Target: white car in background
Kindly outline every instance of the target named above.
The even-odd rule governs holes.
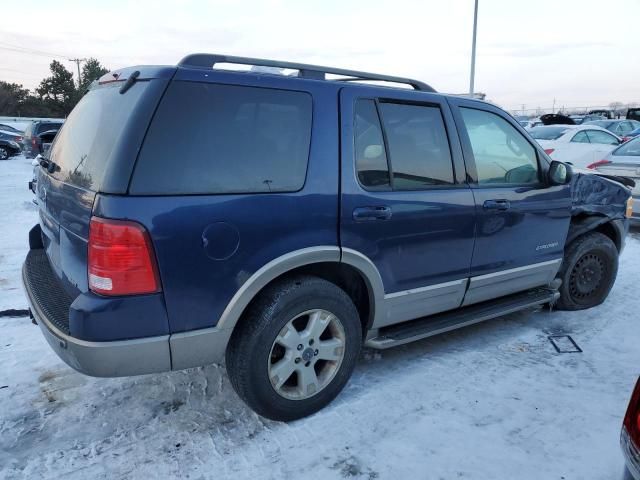
[[[632,214],[630,218],[632,224],[640,225],[640,135],[616,148],[601,160],[596,162],[589,167],[605,175],[612,175],[626,177],[634,181],[635,185],[632,189],[632,195],[634,199]]]
[[[542,146],[547,154],[554,160],[570,163],[577,168],[585,168],[592,164],[601,160],[623,142],[620,138],[603,128],[593,125],[548,125],[535,127],[528,130],[530,135]]]

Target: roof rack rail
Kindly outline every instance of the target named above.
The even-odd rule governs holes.
[[[246,57],[231,56],[215,54],[197,53],[184,57],[177,65],[182,67],[205,68],[212,68],[218,63],[224,63],[244,65],[272,67],[299,70],[299,77],[322,80],[326,80],[326,74],[342,75],[349,78],[339,79],[335,81],[379,81],[403,84],[408,84],[416,90],[428,92],[437,92],[426,83],[413,79],[344,69],[299,63]]]

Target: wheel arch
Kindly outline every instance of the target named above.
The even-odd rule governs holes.
[[[303,274],[315,275],[337,284],[352,298],[361,316],[364,331],[368,330],[374,322],[375,317],[380,314],[384,291],[380,275],[376,267],[367,257],[353,250],[330,246],[307,248],[288,253],[269,262],[253,274],[236,293],[222,314],[216,328],[232,331],[241,319],[250,303],[268,286],[274,282],[288,276]]]
[[[618,251],[621,252],[624,246],[625,229],[622,220],[616,219],[612,219],[606,216],[598,215],[590,215],[588,216],[580,216],[572,218],[566,242],[566,245],[568,245],[577,238],[587,233],[594,231],[600,232],[610,238],[614,243]]]

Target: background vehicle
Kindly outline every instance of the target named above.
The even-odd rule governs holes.
[[[583,123],[590,125],[596,125],[606,129],[618,136],[623,137],[627,135],[634,130],[640,128],[640,122],[633,120],[601,120],[599,121],[590,121]]]
[[[14,132],[10,131],[0,130],[0,160],[5,160],[12,156],[17,154],[21,152],[21,148],[20,143],[22,139],[20,132]]]
[[[26,158],[33,158],[43,151],[42,146],[42,138],[39,136],[47,131],[47,140],[53,131],[57,131],[63,126],[63,121],[54,121],[48,120],[46,121],[35,121],[29,124],[24,132],[23,141],[23,152]]]
[[[636,384],[631,396],[623,422],[621,434],[620,438],[620,442],[626,465],[626,472],[625,479],[634,480],[640,480],[640,378]]]
[[[640,128],[637,128],[639,129],[634,130],[626,135],[622,138],[623,141],[627,141],[632,139],[640,135]]]
[[[22,135],[23,133],[24,132],[12,126],[5,124],[0,124],[0,131],[3,131],[13,133],[20,135]]]
[[[95,83],[71,113],[38,172],[36,187],[41,222],[29,233],[30,250],[23,268],[23,279],[31,311],[52,349],[73,368],[95,376],[123,376],[186,368],[225,360],[231,383],[242,399],[262,416],[288,421],[313,413],[331,401],[347,383],[362,347],[385,349],[548,302],[572,311],[602,304],[614,282],[628,224],[625,214],[631,192],[619,182],[591,173],[573,175],[571,167],[552,160],[510,115],[488,102],[439,94],[421,81],[318,66],[195,53],[175,67],[133,67],[108,73]],[[296,76],[216,69],[216,65],[229,63],[295,69]],[[353,80],[409,84],[413,90],[358,83]]]
[[[583,168],[601,159],[621,143],[621,139],[604,129],[594,125],[558,125],[540,126],[529,130],[530,135],[543,147],[545,151],[552,159],[570,163],[576,167]]]
[[[3,138],[0,134],[0,160],[5,160],[14,155],[19,154],[21,150],[19,144],[12,140]]]
[[[626,119],[629,120],[633,120],[640,121],[640,108],[629,108],[626,113]]]
[[[619,146],[601,160],[597,161],[588,167],[604,174],[620,176],[631,178],[635,183],[632,192],[634,199],[633,210],[633,214],[630,219],[634,224],[640,222],[640,136],[627,142]]]
[[[606,119],[613,119],[614,117],[613,113],[609,110],[603,109],[595,109],[597,110],[593,110],[589,111],[589,115],[599,115],[605,118]]]
[[[574,120],[570,117],[566,115],[559,113],[555,114],[551,113],[540,116],[540,119],[543,125],[575,125]]]

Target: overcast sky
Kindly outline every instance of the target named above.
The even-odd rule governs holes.
[[[323,64],[414,77],[427,82],[441,92],[464,92],[468,90],[474,0],[426,0],[411,2],[399,0],[337,0],[309,1],[301,0],[139,1],[113,0],[98,2],[57,0],[12,2],[17,11],[5,18],[0,29],[0,79],[34,88],[46,74],[53,54],[75,73],[75,65],[66,58],[94,56],[111,69],[138,64],[174,64],[187,53],[203,51]],[[608,105],[611,101],[640,102],[640,0],[480,0],[475,91],[487,92],[488,98],[508,109],[550,107],[555,97],[557,107]]]

